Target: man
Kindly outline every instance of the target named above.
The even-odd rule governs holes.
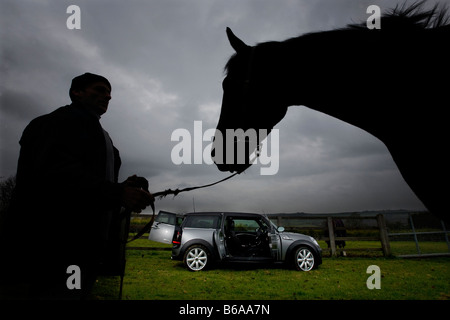
[[[155,200],[148,190],[148,181],[135,175],[118,184],[118,174],[121,163],[120,157],[109,136],[100,124],[99,119],[107,111],[111,95],[111,85],[105,77],[89,73],[73,78],[69,93],[72,103],[31,121],[24,131],[20,143],[21,147],[17,172],[17,184],[2,244],[6,244],[6,259],[2,259],[3,272],[0,276],[26,291],[24,298],[48,299],[85,298],[95,281],[101,267],[107,264],[110,243],[115,241],[121,206],[139,213]],[[77,266],[81,274],[81,284],[74,278],[69,279],[74,271],[70,266]]]

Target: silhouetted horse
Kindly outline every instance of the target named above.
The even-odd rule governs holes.
[[[285,115],[289,106],[302,105],[335,117],[360,128],[379,138],[386,145],[405,180],[423,203],[432,213],[446,219],[447,203],[449,153],[447,149],[449,90],[450,60],[449,40],[450,30],[445,10],[438,10],[436,5],[432,10],[422,10],[422,1],[409,7],[396,8],[381,18],[381,29],[368,30],[366,24],[350,25],[342,29],[313,33],[279,42],[266,42],[249,47],[227,28],[227,34],[231,45],[236,52],[230,59],[225,68],[227,74],[223,82],[224,93],[221,112],[216,132],[225,133],[225,129],[266,129],[270,131]],[[243,164],[226,163],[226,137],[224,133],[222,144],[213,141],[212,158],[221,171],[242,172],[251,165],[250,160]],[[236,148],[241,144],[247,144],[247,156],[253,153],[258,143],[237,138],[234,142]]]

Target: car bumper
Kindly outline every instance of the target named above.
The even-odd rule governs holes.
[[[173,248],[172,251],[171,259],[174,260],[182,260],[183,258],[183,254],[182,256],[181,251],[180,249],[182,248]]]

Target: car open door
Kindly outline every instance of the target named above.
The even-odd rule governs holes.
[[[171,245],[176,223],[177,225],[177,214],[169,212],[163,211],[159,211],[159,212],[152,227],[151,228],[150,233],[148,239],[150,240],[167,244]]]
[[[282,259],[281,254],[281,244],[280,233],[284,232],[284,227],[278,227],[272,223],[271,224],[271,229],[269,234],[271,251],[272,258],[277,261]]]
[[[215,230],[214,233],[214,240],[216,244],[218,250],[219,258],[222,259],[226,257],[226,253],[225,242],[224,232],[223,227],[224,229],[224,222],[223,215],[222,213],[221,225],[220,223],[220,228]]]

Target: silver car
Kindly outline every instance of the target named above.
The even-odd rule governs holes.
[[[177,215],[177,214],[165,211],[159,211],[151,228],[148,239],[150,240],[167,244],[171,244],[173,237],[176,225],[180,225],[182,221],[182,216]]]
[[[234,213],[209,212],[205,213],[187,213],[181,225],[176,227],[173,237],[172,259],[183,261],[187,268],[192,271],[198,271],[203,270],[214,263],[221,262],[285,263],[292,266],[301,271],[309,271],[319,266],[322,262],[322,251],[315,238],[301,234],[284,232],[284,227],[277,227],[267,218],[261,214],[241,213]]]

